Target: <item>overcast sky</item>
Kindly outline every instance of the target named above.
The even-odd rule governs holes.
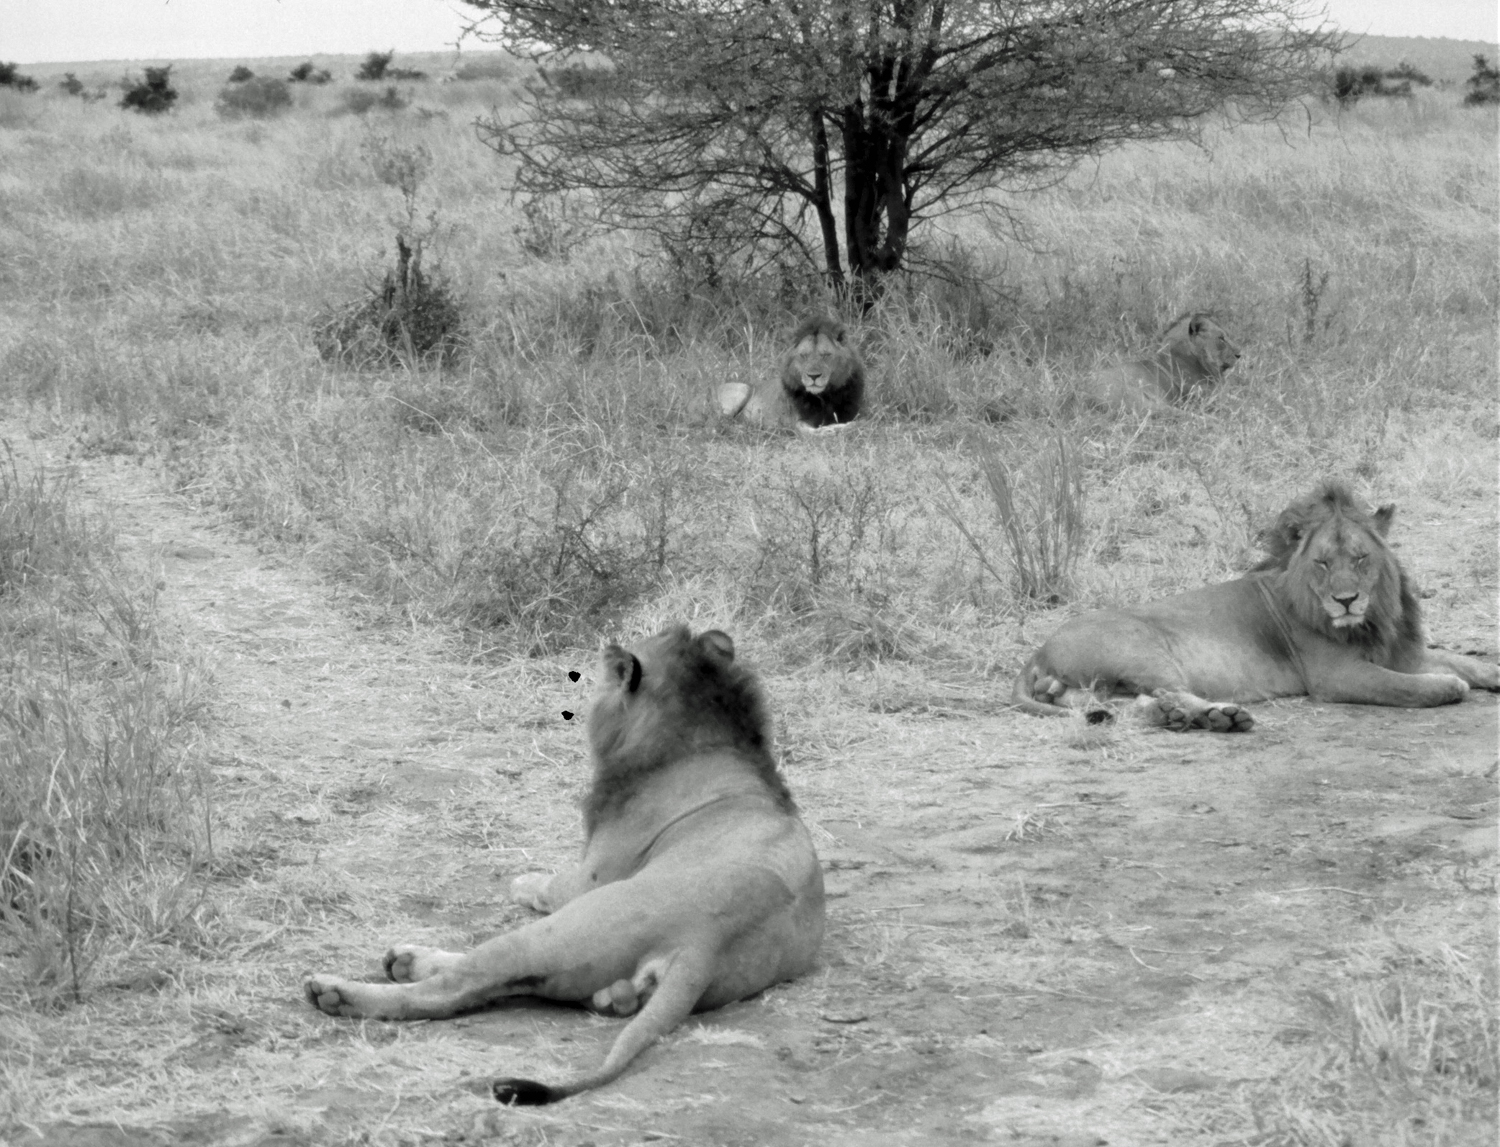
[[[103,60],[217,58],[305,55],[312,53],[356,53],[389,48],[407,52],[450,49],[465,22],[463,13],[472,11],[457,0],[0,0],[0,60],[22,63]],[[1396,36],[1426,36],[1495,42],[1497,35],[1497,0],[1325,0],[1333,22],[1349,31]]]

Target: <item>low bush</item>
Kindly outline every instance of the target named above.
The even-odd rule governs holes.
[[[1466,82],[1467,91],[1464,100],[1464,106],[1480,106],[1500,103],[1500,70],[1490,64],[1483,54],[1475,54],[1473,62],[1473,73]]]
[[[326,84],[332,80],[332,75],[328,70],[316,68],[312,62],[307,61],[292,69],[289,75],[289,82],[300,83],[309,83],[317,85]]]
[[[363,369],[401,363],[413,367],[422,361],[455,362],[465,345],[462,311],[445,278],[440,275],[430,277],[421,270],[422,245],[419,239],[410,245],[401,234],[397,234],[397,268],[386,272],[381,285],[360,301],[320,317],[314,323],[314,342],[324,360]]]
[[[254,72],[243,64],[235,67],[229,76],[227,82],[233,84],[243,83],[254,78]]]
[[[362,115],[374,109],[378,109],[393,112],[402,110],[408,106],[409,101],[395,85],[389,85],[380,96],[366,89],[349,89],[343,93],[343,110],[349,114]]]
[[[33,78],[19,73],[17,64],[0,62],[0,87],[8,87],[21,91],[35,91],[38,87],[37,83]]]
[[[292,106],[292,96],[286,81],[269,77],[253,78],[229,85],[222,90],[215,104],[216,113],[226,119],[247,118],[270,118],[280,114]]]
[[[385,78],[387,71],[394,57],[394,50],[383,52],[370,51],[356,71],[354,78],[361,81],[378,82]]]
[[[133,81],[127,76],[124,81],[125,93],[119,105],[122,108],[132,109],[144,114],[160,114],[169,110],[178,97],[178,92],[171,86],[170,77],[171,65],[158,68],[145,68],[145,79]]]

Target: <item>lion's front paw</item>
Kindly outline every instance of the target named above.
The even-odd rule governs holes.
[[[344,988],[345,981],[337,977],[325,976],[311,976],[304,979],[304,995],[308,1002],[327,1015],[348,1017],[359,1015],[358,1010],[345,995]]]
[[[552,878],[548,873],[526,873],[513,879],[509,887],[509,897],[515,903],[543,912],[551,911],[546,894]]]
[[[1438,691],[1438,704],[1444,704],[1462,701],[1469,691],[1469,685],[1461,678],[1447,674],[1438,675],[1441,682]]]
[[[1254,720],[1250,713],[1239,705],[1226,702],[1209,702],[1186,692],[1176,692],[1164,689],[1156,691],[1150,698],[1143,699],[1148,722],[1176,731],[1199,729],[1215,732],[1245,732],[1253,728]]]
[[[1231,703],[1216,703],[1208,706],[1195,721],[1195,726],[1215,732],[1249,732],[1254,727],[1254,718],[1246,709]]]
[[[415,945],[405,944],[393,946],[386,954],[383,961],[386,977],[397,983],[410,983],[426,979],[440,972],[462,958],[460,954],[452,953],[443,950]]]

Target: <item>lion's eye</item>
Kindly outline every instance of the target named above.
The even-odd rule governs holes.
[[[1326,560],[1318,559],[1314,559],[1314,564],[1321,569],[1326,571],[1328,568],[1328,563]]]
[[[1367,560],[1367,555],[1355,555],[1353,560],[1356,567],[1363,567]]]

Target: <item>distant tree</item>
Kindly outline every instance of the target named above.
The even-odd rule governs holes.
[[[252,70],[242,64],[234,68],[228,78],[228,82],[234,84],[243,83],[253,78],[255,74]]]
[[[0,62],[0,87],[8,87],[21,91],[35,91],[38,86],[37,82],[31,77],[19,73],[17,64]]]
[[[1467,91],[1464,100],[1465,106],[1476,106],[1500,103],[1500,70],[1489,64],[1487,57],[1477,53],[1473,58],[1473,72],[1466,82]]]
[[[356,72],[355,79],[365,81],[379,81],[385,78],[388,69],[394,57],[394,50],[383,52],[369,52]]]
[[[325,84],[331,81],[332,77],[329,71],[316,68],[311,61],[307,61],[293,68],[289,76],[290,82],[303,82],[318,85]]]
[[[67,71],[63,80],[59,81],[59,85],[68,95],[82,96],[86,89],[84,83],[78,79],[74,73]]]
[[[146,67],[144,80],[132,82],[128,77],[124,80],[125,92],[119,106],[123,108],[131,108],[145,114],[159,114],[168,111],[178,97],[178,93],[170,84],[171,65],[158,68]]]
[[[480,127],[486,143],[519,161],[513,187],[525,199],[584,193],[596,203],[602,223],[652,232],[671,242],[696,228],[722,251],[735,246],[801,252],[838,288],[869,289],[904,264],[913,228],[998,186],[1026,188],[1057,177],[1077,160],[1126,141],[1193,138],[1211,112],[1240,117],[1271,115],[1312,89],[1317,66],[1341,44],[1335,32],[1310,24],[1301,0],[1046,0],[1037,4],[981,0],[545,0],[464,0],[479,12],[472,33],[535,59],[596,52],[614,69],[610,82],[580,93],[558,84],[534,85],[522,114],[491,118]]]

